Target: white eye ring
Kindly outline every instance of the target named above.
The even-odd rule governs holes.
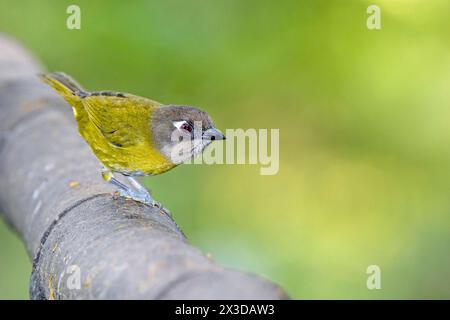
[[[188,121],[181,120],[183,121],[174,121],[173,124],[176,128],[180,130],[183,125],[188,123],[186,122]]]

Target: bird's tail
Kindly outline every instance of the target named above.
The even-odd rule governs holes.
[[[73,106],[78,105],[82,97],[84,97],[90,94],[82,88],[76,81],[69,76],[61,72],[52,72],[54,73],[42,74],[39,75],[42,80],[49,85],[58,93],[63,97]]]
[[[61,72],[52,72],[54,73],[42,74],[39,75],[42,80],[49,85],[69,103],[72,107],[74,115],[78,122],[84,117],[86,113],[81,99],[89,95],[89,92],[85,91],[76,81],[69,76]]]

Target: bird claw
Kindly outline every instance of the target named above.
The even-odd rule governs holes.
[[[119,191],[119,195],[128,199],[131,199],[136,201],[150,206],[156,208],[160,209],[160,210],[165,212],[165,213],[170,215],[170,213],[167,209],[163,207],[161,203],[156,201],[147,193],[141,193],[135,192],[131,190],[123,190],[121,189],[117,191]]]
[[[150,204],[152,206],[159,209],[160,210],[170,216],[171,216],[170,212],[167,208],[163,207],[163,205],[161,203],[156,201],[152,199]]]

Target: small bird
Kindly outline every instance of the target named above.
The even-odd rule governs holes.
[[[87,92],[71,77],[61,72],[54,72],[47,74],[40,74],[41,79],[48,84],[72,106],[73,112],[78,125],[79,132],[89,145],[98,159],[103,165],[101,172],[103,179],[118,187],[120,195],[152,206],[161,207],[160,203],[154,200],[146,188],[137,181],[134,177],[154,175],[164,173],[203,151],[212,141],[225,139],[224,135],[215,127],[211,118],[207,113],[191,106],[177,105],[165,105],[149,99],[126,93],[107,91]],[[113,173],[119,173],[128,178],[131,186],[124,184],[115,177]]]

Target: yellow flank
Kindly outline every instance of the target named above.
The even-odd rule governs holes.
[[[151,116],[155,109],[163,106],[159,102],[133,95],[109,92],[101,92],[89,94],[82,92],[74,92],[74,88],[78,88],[76,83],[72,83],[70,78],[62,80],[58,77],[54,77],[50,74],[43,76],[44,81],[50,85],[72,106],[80,133],[90,146],[94,153],[105,167],[113,171],[130,174],[156,175],[167,171],[176,166],[159,152],[152,143]]]

